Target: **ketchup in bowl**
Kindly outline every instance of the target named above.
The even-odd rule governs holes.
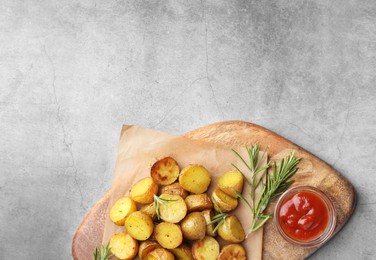
[[[328,240],[334,231],[336,219],[335,210],[333,204],[326,194],[316,188],[308,186],[299,186],[290,189],[285,192],[278,201],[275,210],[275,220],[278,230],[285,239],[293,243],[305,246],[316,246],[321,244]]]

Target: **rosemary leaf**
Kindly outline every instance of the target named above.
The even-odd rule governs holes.
[[[225,220],[228,216],[228,214],[224,213],[220,208],[217,202],[213,200],[214,205],[215,204],[217,210],[218,208],[219,213],[213,217],[211,221],[206,225],[208,225],[212,224],[217,223],[213,231],[215,233],[218,229],[225,221]]]
[[[237,192],[236,191],[237,196],[250,207],[250,208],[253,212],[253,207],[252,206],[245,198],[241,193]]]
[[[301,159],[302,158],[295,158],[293,152],[285,158],[280,160],[278,164],[274,161],[271,165],[271,171],[267,171],[270,166],[270,161],[265,166],[261,167],[260,166],[266,154],[266,150],[259,156],[261,147],[257,144],[256,144],[248,148],[246,148],[248,156],[249,164],[237,151],[232,150],[241,161],[245,165],[249,171],[249,177],[246,176],[236,165],[232,164],[243,176],[250,188],[249,196],[251,200],[247,200],[242,194],[237,194],[240,199],[247,204],[251,210],[253,219],[251,225],[250,232],[254,232],[263,226],[271,217],[270,215],[264,213],[264,211],[270,203],[276,199],[293,184],[294,180],[289,180],[298,170],[297,166]],[[260,190],[260,191],[256,198],[256,190]]]
[[[225,216],[216,226],[213,230],[213,232],[214,234],[225,221]]]
[[[248,165],[238,152],[233,149],[232,150],[243,162],[248,168],[251,172],[252,171],[251,166]],[[248,152],[248,149],[247,150]],[[251,158],[251,155],[250,156]]]
[[[165,205],[170,202],[175,201],[177,200],[166,199],[159,197],[155,195],[154,196],[154,206],[157,216],[158,220],[160,220],[160,213],[159,204],[161,204]]]
[[[93,256],[93,260],[109,260],[110,255],[111,257],[110,251],[109,242],[106,246],[102,245],[101,247],[97,247],[94,249]]]
[[[236,165],[232,164],[232,165],[237,171],[241,173],[243,177],[249,185],[251,184],[249,180],[248,180],[244,174]]]
[[[267,220],[268,220],[272,217],[269,215],[264,215],[260,217],[261,219],[261,221],[257,222],[253,228],[252,230],[253,232],[257,230],[265,224]]]

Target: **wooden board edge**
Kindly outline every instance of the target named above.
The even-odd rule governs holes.
[[[337,174],[341,180],[347,183],[350,188],[351,186],[353,196],[352,199],[353,203],[351,213],[352,214],[355,209],[357,202],[357,193],[355,188],[351,182],[345,177],[337,171],[334,167],[318,157],[318,156],[306,150],[292,141],[262,126],[252,123],[241,121],[235,120],[231,120],[233,121],[229,121],[219,122],[215,123],[204,126],[189,132],[183,135],[183,136],[194,139],[193,134],[194,133],[199,131],[203,132],[207,132],[206,129],[212,128],[221,125],[222,127],[228,125],[236,125],[244,127],[248,127],[257,128],[261,129],[266,132],[274,138],[277,139],[290,142],[293,146],[295,150],[296,149],[312,156],[318,159]]]
[[[292,148],[299,150],[312,156],[318,159],[328,167],[332,169],[338,175],[340,180],[346,182],[351,189],[352,189],[350,193],[352,194],[351,200],[352,202],[352,206],[348,217],[341,226],[338,226],[333,237],[338,233],[349,220],[353,214],[357,204],[357,193],[355,188],[347,178],[342,175],[330,165],[316,156],[304,149],[297,145],[293,142],[281,136],[270,130],[256,124],[251,123],[242,121],[227,121],[223,122],[219,122],[207,125],[197,129],[191,131],[183,135],[183,136],[194,139],[198,139],[193,137],[193,133],[200,131],[202,132],[206,132],[205,128],[206,129],[212,128],[220,125],[222,126],[232,126],[237,125],[241,127],[247,128],[251,127],[261,129],[266,132],[271,136],[279,140],[287,141],[292,144]],[[98,208],[105,203],[108,203],[109,198],[111,194],[111,188],[105,194],[92,208],[81,222],[79,226],[74,235],[72,242],[72,255],[74,259],[78,259],[76,250],[78,235],[82,230],[84,226],[87,221]],[[125,127],[128,126],[123,126],[120,136],[122,136]],[[314,250],[310,255],[314,254],[318,250]]]
[[[205,133],[206,136],[209,135],[210,134],[210,130],[218,128],[226,128],[227,125],[231,129],[235,124],[239,127],[249,128],[260,129],[266,133],[268,138],[269,136],[282,142],[287,142],[291,144],[290,148],[295,149],[302,153],[314,158],[328,168],[338,177],[338,181],[342,183],[342,185],[346,186],[350,189],[349,192],[348,200],[351,206],[351,208],[347,211],[343,213],[347,216],[341,224],[337,222],[337,226],[333,235],[331,239],[342,229],[352,216],[357,204],[357,193],[355,188],[349,180],[337,171],[334,167],[330,165],[326,162],[310,152],[301,147],[290,140],[281,136],[270,130],[256,124],[240,121],[226,121],[212,124],[199,128],[184,135],[189,138],[201,140],[201,137],[206,137],[204,136],[200,136],[199,138],[195,138],[197,132]],[[307,257],[315,253],[321,246],[314,249]]]
[[[76,241],[78,240],[78,236],[84,228],[85,227],[85,223],[92,217],[93,212],[97,212],[99,208],[101,208],[103,204],[107,204],[109,201],[109,200],[112,193],[111,187],[100,199],[100,200],[95,203],[95,204],[87,214],[83,220],[82,220],[77,229],[73,237],[72,242],[72,255],[74,259],[78,259],[76,251],[77,251],[77,247],[76,249],[77,244]]]

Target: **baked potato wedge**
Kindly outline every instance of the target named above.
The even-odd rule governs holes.
[[[233,170],[225,173],[221,175],[219,179],[217,184],[220,189],[225,193],[233,197],[233,198],[237,198],[237,192],[241,193],[243,189],[244,179],[242,174],[238,171]]]
[[[173,260],[175,259],[173,254],[167,250],[163,248],[157,248],[155,249],[149,253],[147,255],[145,259],[148,260]]]
[[[138,255],[141,260],[144,260],[149,252],[153,251],[154,249],[162,247],[158,244],[158,243],[154,241],[147,240],[142,242],[141,242],[139,246]]]
[[[225,221],[218,229],[218,235],[224,240],[231,243],[238,243],[242,242],[245,238],[245,233],[240,221],[239,220],[236,216],[237,215],[231,215],[225,219]]]
[[[174,249],[170,249],[170,250],[174,255],[176,260],[194,260],[191,249],[190,247],[183,243],[180,246]]]
[[[238,200],[227,194],[220,189],[218,188],[216,188],[213,192],[211,198],[214,204],[214,206],[215,210],[225,212],[229,212],[235,209],[238,205]]]
[[[126,218],[124,226],[128,234],[134,238],[141,241],[145,240],[149,238],[153,232],[154,225],[153,221],[150,216],[140,211],[136,211],[132,213]]]
[[[177,223],[179,222],[186,216],[187,212],[187,208],[186,204],[184,200],[181,196],[177,195],[163,194],[159,196],[159,198],[166,201],[167,202],[159,203],[159,208],[160,218],[165,221],[168,222],[173,223]]]
[[[188,195],[185,199],[185,200],[187,207],[188,212],[196,211],[200,211],[213,208],[213,204],[210,198],[206,193],[201,193],[203,194],[196,194]]]
[[[182,220],[180,224],[183,235],[185,239],[192,240],[199,240],[205,237],[206,231],[206,221],[204,217],[201,213],[202,212],[191,212]]]
[[[231,244],[224,246],[221,250],[218,259],[219,260],[246,260],[246,252],[244,248],[244,247],[239,244]]]
[[[209,224],[211,222],[214,215],[213,211],[211,210],[205,210],[201,212],[206,221],[206,235],[208,235],[214,237],[217,235],[217,231],[214,232],[215,226],[213,223]]]
[[[130,235],[123,232],[119,233],[117,233],[112,236],[109,243],[110,250],[111,254],[120,259],[129,260],[127,259],[132,259],[137,255],[138,249],[138,241],[130,236]]]
[[[162,186],[161,190],[161,194],[179,195],[180,196],[184,199],[188,196],[189,192],[183,188],[180,184],[181,183],[174,183],[169,185],[163,186]]]
[[[125,221],[125,218],[131,213],[136,211],[137,209],[136,203],[130,198],[130,197],[126,196],[117,200],[110,210],[110,217],[111,221],[115,223],[116,225],[123,226]]]
[[[220,250],[220,246],[216,239],[213,239],[215,238],[209,236],[205,236],[204,238],[195,242],[192,247],[192,253],[194,257],[194,259],[199,260],[217,260]]]
[[[157,221],[157,214],[155,208],[154,203],[149,203],[151,204],[143,205],[140,209],[140,211],[146,214],[151,217],[153,221]]]
[[[184,189],[192,193],[198,194],[203,193],[207,190],[209,186],[211,181],[211,177],[210,174],[207,169],[200,165],[190,165],[182,169],[182,170],[179,176],[179,182]]]
[[[154,233],[154,235],[158,243],[164,248],[168,249],[172,249],[177,247],[181,244],[183,240],[183,236],[182,231],[179,225],[171,223],[165,222],[163,222],[155,226]]]
[[[161,159],[154,163],[151,168],[151,176],[156,183],[162,185],[168,185],[176,181],[179,175],[180,170],[177,162],[171,157],[167,157],[162,159]]]
[[[158,191],[158,186],[151,177],[147,177],[139,181],[131,188],[130,193],[130,197],[136,202],[143,204],[148,204],[153,202],[154,200],[154,195],[156,195]]]

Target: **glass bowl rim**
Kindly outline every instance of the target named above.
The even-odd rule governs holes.
[[[278,200],[275,206],[274,211],[274,222],[276,226],[278,231],[283,238],[289,242],[293,244],[298,245],[305,247],[315,247],[319,246],[323,244],[331,238],[334,232],[336,226],[337,218],[336,209],[333,202],[325,192],[313,186],[307,185],[301,185],[295,186],[290,188],[283,193]],[[307,240],[307,241],[295,239],[285,233],[280,224],[278,219],[279,213],[279,209],[282,203],[286,197],[292,194],[296,193],[301,191],[308,191],[313,193],[320,197],[326,205],[328,209],[329,213],[329,221],[327,226],[324,232],[318,237],[312,240]]]

